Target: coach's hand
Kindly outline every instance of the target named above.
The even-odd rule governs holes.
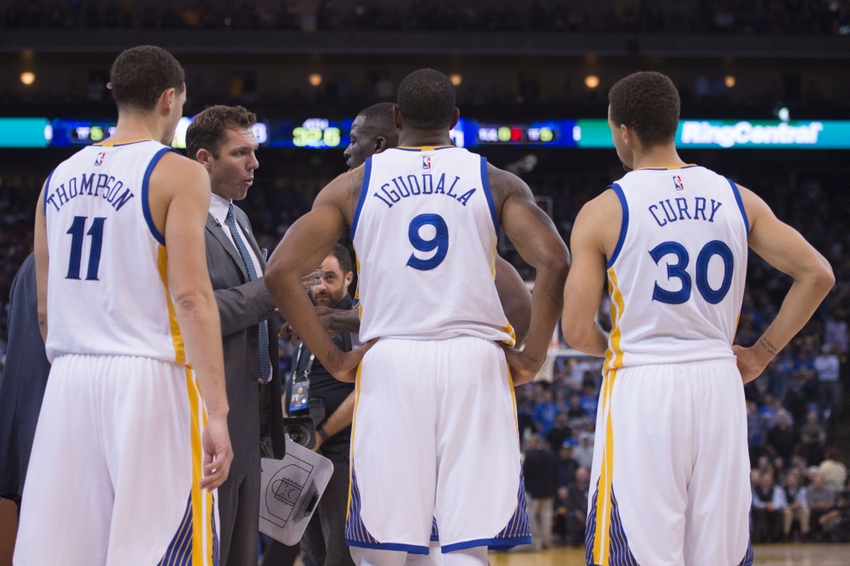
[[[764,362],[757,354],[756,347],[745,348],[737,345],[733,345],[733,352],[736,356],[737,360],[737,366],[741,374],[742,378],[744,384],[751,382],[760,376],[770,361]]]
[[[202,435],[202,443],[204,452],[203,469],[203,477],[200,482],[200,488],[211,491],[217,488],[227,479],[233,456],[227,425],[227,420],[226,416],[210,416]]]
[[[508,346],[503,343],[498,344],[504,349],[507,362],[510,368],[513,385],[516,386],[525,384],[533,380],[542,367],[545,360],[545,356],[539,357],[532,356],[525,349],[521,350]]]
[[[333,377],[342,382],[353,383],[356,381],[357,369],[366,352],[378,341],[378,337],[365,343],[358,349],[347,352],[337,351],[329,362],[323,365]]]

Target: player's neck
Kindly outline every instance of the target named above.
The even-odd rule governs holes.
[[[656,146],[647,151],[644,151],[636,149],[634,153],[633,168],[634,170],[650,168],[661,168],[680,167],[686,164],[679,156],[676,150],[675,145],[671,144],[660,146]]]
[[[451,139],[448,130],[441,130],[400,130],[398,140],[398,147],[431,147],[451,145]]]
[[[125,143],[143,140],[151,140],[160,141],[164,137],[159,123],[151,116],[132,113],[120,114],[115,130],[108,140],[111,143]]]

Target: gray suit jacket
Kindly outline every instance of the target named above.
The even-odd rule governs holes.
[[[260,472],[260,429],[261,411],[265,413],[264,421],[271,423],[271,434],[275,458],[282,458],[285,450],[281,402],[281,383],[279,370],[277,341],[278,317],[274,314],[275,304],[268,292],[262,277],[250,282],[239,252],[223,232],[228,227],[218,225],[212,216],[208,215],[205,232],[207,264],[221,320],[226,386],[229,405],[228,426],[234,455],[230,475]],[[258,382],[259,373],[258,324],[268,319],[269,331],[269,343],[265,345],[269,350],[273,374],[270,386],[270,402],[260,402]],[[265,259],[255,240],[246,213],[234,205],[234,215],[261,265],[265,272]]]
[[[30,253],[12,282],[9,299],[10,308],[8,319],[9,340],[4,375],[0,385],[0,497],[20,503],[34,436],[50,368],[45,352],[45,346],[40,334],[37,316],[37,297],[34,254]]]

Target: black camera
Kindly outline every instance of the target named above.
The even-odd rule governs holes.
[[[311,398],[308,402],[308,409],[292,413],[290,417],[284,418],[284,430],[287,437],[293,442],[312,450],[316,443],[316,427],[324,421],[326,414],[324,400],[316,398]]]

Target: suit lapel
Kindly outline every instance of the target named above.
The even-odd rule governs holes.
[[[244,263],[236,247],[222,231],[228,229],[225,225],[218,226],[215,219],[210,213],[208,216],[205,227],[221,245],[224,249],[231,257],[242,274],[243,281],[247,282],[249,279]]]

